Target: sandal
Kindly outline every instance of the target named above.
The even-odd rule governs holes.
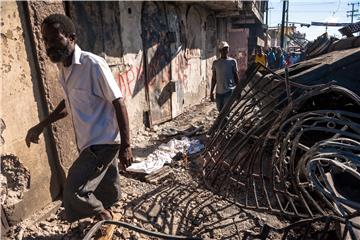
[[[101,227],[98,231],[99,234],[96,235],[94,239],[97,240],[111,240],[115,229],[116,225],[112,224],[104,224],[106,225],[102,225]],[[110,213],[112,217],[112,220],[115,221],[119,220],[120,218],[118,214],[116,214],[109,210]]]

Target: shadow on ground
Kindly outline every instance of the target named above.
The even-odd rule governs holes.
[[[146,224],[151,224],[157,231],[171,234],[191,236],[214,239],[240,239],[244,234],[244,229],[249,230],[255,228],[255,217],[243,211],[233,204],[228,202],[206,190],[196,185],[190,186],[176,181],[172,181],[160,186],[153,190],[130,202],[124,206],[125,215],[130,219]]]

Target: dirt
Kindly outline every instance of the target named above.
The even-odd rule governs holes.
[[[155,184],[144,181],[144,177],[129,173],[121,174],[122,199],[113,207],[113,211],[121,216],[121,221],[132,224],[151,231],[180,235],[201,237],[203,239],[241,239],[249,231],[256,233],[260,231],[261,223],[267,223],[272,226],[279,227],[285,226],[283,222],[273,215],[259,213],[242,209],[209,191],[203,184],[201,170],[201,157],[196,155],[173,162],[170,166],[172,172],[171,176],[166,178]],[[152,129],[137,130],[132,133],[133,150],[136,161],[141,161],[162,143],[167,142],[172,138],[179,138],[190,133],[195,129],[196,133],[189,137],[200,139],[203,143],[206,139],[205,134],[218,114],[213,103],[205,102],[195,107],[191,108],[185,113],[170,122],[165,123]],[[61,207],[57,212],[45,220],[34,223],[25,221],[17,226],[13,226],[7,235],[9,239],[62,239],[66,240],[75,239],[82,239],[95,222],[89,218],[70,225],[64,218],[64,211]],[[113,239],[159,239],[141,234],[122,227],[117,227],[114,234]],[[280,236],[274,234],[271,239],[276,239]]]

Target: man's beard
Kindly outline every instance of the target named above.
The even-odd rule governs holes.
[[[71,54],[68,47],[69,44],[67,44],[64,48],[60,49],[52,48],[47,49],[46,52],[47,56],[49,57],[52,62],[57,63],[61,62],[68,58]]]

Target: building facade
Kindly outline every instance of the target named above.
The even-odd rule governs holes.
[[[33,1],[29,2],[1,2],[1,19],[2,77],[0,123],[0,143],[2,165],[6,160],[15,172],[21,168],[28,178],[21,190],[21,197],[16,201],[6,203],[6,198],[2,204],[9,225],[17,223],[54,200],[61,197],[62,187],[67,172],[77,154],[72,125],[70,119],[63,119],[44,132],[38,145],[27,148],[24,139],[29,128],[37,123],[53,110],[64,96],[58,80],[58,69],[47,57],[41,37],[40,24],[45,17],[52,13],[60,13],[68,15],[75,23],[77,30],[77,42],[82,49],[100,55],[106,59],[125,97],[132,129],[148,127],[167,121],[179,115],[189,107],[200,103],[200,100],[208,96],[212,72],[211,67],[217,55],[217,45],[219,41],[228,40],[235,50],[248,51],[250,30],[232,28],[232,18],[244,14],[255,16],[257,7],[252,8],[240,1],[205,2],[71,2],[53,1],[49,2]],[[246,56],[239,61],[246,65]],[[235,57],[239,59],[239,54],[235,52]],[[7,189],[11,187],[7,180]],[[255,0],[250,6],[257,4]]]

